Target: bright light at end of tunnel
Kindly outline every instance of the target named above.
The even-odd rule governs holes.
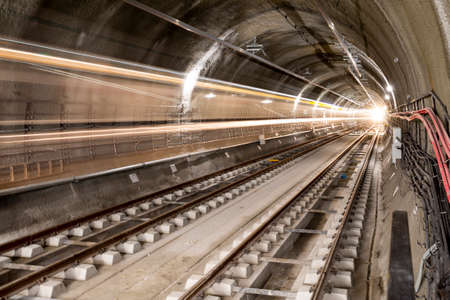
[[[266,99],[260,102],[263,104],[268,104],[272,103],[272,100],[268,99]]]
[[[392,85],[388,84],[386,87],[386,89],[388,93],[392,93],[393,92],[393,88]]]
[[[383,122],[386,118],[386,107],[384,106],[383,106],[376,107],[370,110],[370,115],[373,122],[379,123]]]
[[[385,94],[384,99],[386,100],[390,100],[390,95],[389,94]]]

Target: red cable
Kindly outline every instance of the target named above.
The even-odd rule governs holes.
[[[444,129],[439,119],[439,123],[436,117],[432,111],[430,114],[430,111],[426,109],[419,111],[396,113],[392,114],[392,116],[410,121],[418,119],[423,123],[433,147],[438,164],[443,183],[447,198],[450,204],[450,176],[448,168],[446,164],[445,160],[436,132],[436,130],[446,153],[447,157],[450,157],[448,151],[449,145],[448,141],[449,139],[447,134]],[[427,119],[422,115],[428,114],[433,121],[434,128]]]
[[[434,113],[430,108],[424,108],[424,109],[416,111],[410,112],[405,112],[394,114],[393,113],[394,116],[398,115],[407,116],[413,114],[421,114],[423,115],[428,114],[433,122],[434,126],[437,130],[438,135],[442,145],[448,158],[450,158],[450,139],[441,121]]]

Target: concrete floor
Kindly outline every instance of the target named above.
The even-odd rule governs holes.
[[[210,213],[196,222],[174,233],[136,254],[125,259],[120,263],[111,267],[103,267],[97,276],[86,282],[74,282],[68,287],[68,291],[60,297],[64,299],[155,299],[164,299],[170,290],[182,290],[185,278],[194,270],[198,274],[207,256],[218,250],[228,242],[240,230],[269,207],[275,202],[285,201],[292,194],[303,187],[311,179],[337,154],[354,140],[355,136],[347,136],[306,155],[295,165],[273,178],[262,186],[247,193]]]
[[[370,292],[369,299],[387,299],[387,294],[389,275],[390,244],[391,238],[392,216],[393,211],[398,210],[403,210],[408,212],[408,218],[410,241],[414,278],[416,278],[421,258],[426,250],[423,246],[425,243],[425,235],[423,229],[423,210],[416,207],[422,207],[422,201],[416,197],[410,185],[406,176],[400,168],[392,164],[391,159],[390,144],[387,144],[387,150],[382,153],[382,164],[383,168],[381,185],[382,195],[379,199],[378,208],[377,226],[372,255],[371,277],[369,281],[370,287]],[[426,295],[426,284],[422,284],[421,289],[417,295]]]

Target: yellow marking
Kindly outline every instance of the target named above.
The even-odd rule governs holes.
[[[276,159],[268,159],[269,162],[277,162],[280,160]]]

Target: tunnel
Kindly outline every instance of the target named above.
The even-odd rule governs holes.
[[[61,299],[155,299],[256,300],[285,299],[310,300],[443,300],[450,299],[450,147],[448,106],[450,102],[450,0],[0,0],[0,299],[42,300]]]

